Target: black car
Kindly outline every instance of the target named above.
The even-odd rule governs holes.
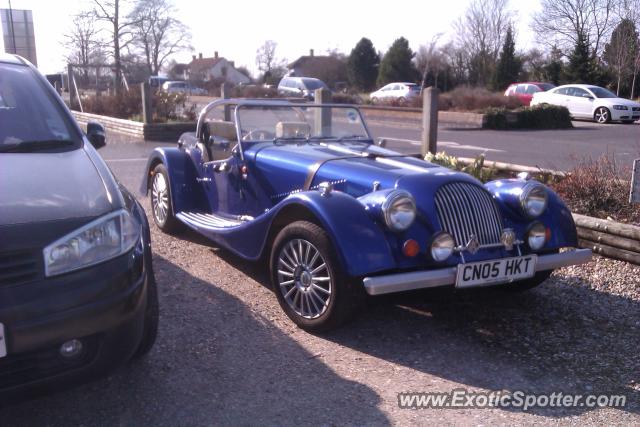
[[[33,66],[17,56],[0,55],[0,404],[17,397],[54,390],[91,379],[130,359],[147,353],[154,343],[158,325],[158,299],[152,267],[149,228],[144,210],[131,194],[116,180],[96,150],[105,143],[104,129],[98,124],[90,124],[85,135],[53,88]]]

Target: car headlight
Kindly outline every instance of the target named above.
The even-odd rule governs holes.
[[[414,199],[408,192],[401,190],[396,190],[389,193],[382,205],[382,211],[386,225],[393,231],[399,232],[408,229],[412,224],[416,216],[416,207]]]
[[[533,218],[540,216],[543,213],[547,206],[548,200],[548,196],[546,188],[542,184],[532,182],[525,185],[522,191],[520,198],[521,205],[524,212],[528,217]]]
[[[131,250],[140,238],[141,226],[126,210],[120,210],[97,219],[65,236],[46,247],[43,251],[46,276],[54,276],[86,267],[114,258]]]
[[[449,258],[452,254],[454,250],[455,246],[455,242],[452,236],[446,232],[442,232],[435,237],[431,245],[431,256],[435,261],[440,262],[444,261]]]
[[[533,250],[540,250],[545,244],[547,240],[546,230],[545,225],[539,222],[535,222],[529,229],[527,236],[527,243],[529,247]]]
[[[622,105],[615,105],[614,104],[613,109],[618,110],[627,110],[630,109],[626,106]]]

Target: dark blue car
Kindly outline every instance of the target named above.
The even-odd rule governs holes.
[[[295,104],[280,101],[224,100],[211,103],[200,114],[196,132],[183,134],[175,148],[157,148],[150,157],[143,189],[151,194],[154,221],[164,232],[175,232],[187,226],[243,258],[269,262],[274,291],[284,311],[298,326],[313,332],[337,327],[353,314],[366,295],[377,295],[439,286],[472,287],[498,284],[506,289],[527,289],[542,283],[555,268],[587,261],[591,255],[590,250],[577,250],[577,235],[571,213],[554,192],[534,180],[508,179],[483,184],[472,177],[375,145],[359,110],[354,106]]]
[[[105,131],[99,124],[90,124],[85,136],[54,89],[30,64],[16,56],[0,55],[0,405],[10,400],[80,382],[104,374],[119,364],[149,351],[155,340],[158,320],[157,292],[152,269],[149,228],[143,209],[131,194],[115,179],[94,147],[104,146]]]

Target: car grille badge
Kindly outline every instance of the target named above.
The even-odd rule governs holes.
[[[470,253],[472,254],[476,254],[480,248],[480,243],[478,239],[475,235],[472,234],[470,239],[466,245],[465,249]]]

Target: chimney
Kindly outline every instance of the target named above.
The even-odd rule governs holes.
[[[215,51],[214,54],[214,58],[218,59],[217,58],[219,57],[218,52],[219,51]]]
[[[201,53],[200,52],[198,56],[200,60],[201,59],[203,58],[203,54]]]
[[[235,68],[235,61],[229,61],[230,66],[233,68]]]
[[[310,49],[309,54],[309,56],[313,57],[314,55],[314,49]]]
[[[195,61],[196,59],[196,55],[192,55],[192,60]]]

